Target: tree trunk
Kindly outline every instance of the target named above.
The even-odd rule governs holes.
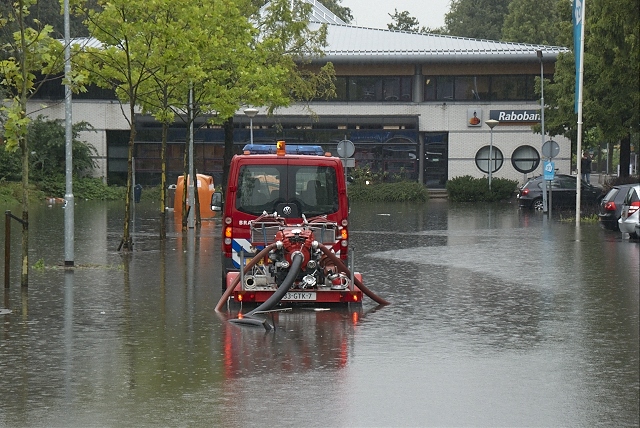
[[[194,210],[195,222],[196,226],[201,226],[200,204],[198,187],[197,176],[197,172],[194,171]]]
[[[188,182],[188,156],[189,142],[187,136],[187,140],[185,144],[183,158],[183,188],[181,205],[182,215],[182,231],[186,231],[188,224],[187,206]]]
[[[225,121],[223,125],[224,133],[224,143],[225,141],[224,150],[223,172],[222,179],[222,188],[224,193],[226,188],[230,167],[231,160],[234,154],[234,148],[233,129],[234,131],[233,117],[231,117]]]
[[[619,172],[620,177],[629,177],[630,155],[630,140],[631,138],[630,133],[627,133],[624,138],[620,142],[620,174]]]
[[[168,124],[163,121],[162,128],[161,155],[161,182],[160,205],[160,239],[162,240],[166,239],[166,200],[167,196],[166,173],[166,152],[167,144]]]
[[[29,200],[29,154],[26,125],[20,125],[25,127],[24,132],[20,138],[19,142],[19,146],[21,150],[22,166],[22,254],[21,277],[21,287],[28,287],[28,271],[29,267],[28,258],[29,245],[28,222]],[[22,80],[20,87],[20,104],[21,110],[20,114],[21,122],[25,121],[26,117],[28,93],[27,85],[28,79],[28,74],[26,60],[26,51],[27,45],[25,35],[26,32],[24,18],[22,14],[22,1],[19,4],[19,15],[18,24],[20,27],[20,52],[19,61]]]
[[[22,162],[22,231],[21,236],[22,244],[21,248],[22,252],[21,279],[21,287],[28,287],[28,280],[29,262],[28,258],[29,240],[28,226],[29,208],[29,153],[26,135],[21,138],[20,143]]]
[[[118,250],[122,249],[130,251],[133,250],[133,242],[130,233],[132,194],[133,159],[134,145],[136,134],[134,105],[130,103],[130,134],[128,150],[128,163],[127,180],[125,202],[125,208],[123,237],[119,246]]]

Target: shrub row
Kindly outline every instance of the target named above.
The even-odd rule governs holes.
[[[360,182],[353,183],[348,186],[348,196],[351,201],[370,202],[424,202],[428,200],[429,196],[428,190],[421,184],[416,182],[402,181],[393,183],[381,183],[368,185]]]
[[[492,178],[491,187],[489,191],[488,178],[476,178],[466,175],[467,176],[456,177],[448,180],[446,187],[449,199],[456,202],[492,202],[511,199],[517,189],[518,181],[501,178]]]

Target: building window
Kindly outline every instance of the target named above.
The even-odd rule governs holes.
[[[522,173],[527,174],[534,171],[538,167],[540,163],[540,155],[538,151],[533,147],[528,145],[524,145],[515,149],[512,155],[511,161],[512,165],[517,171]]]
[[[341,101],[347,101],[347,77],[336,77],[335,85],[336,89],[336,100]]]
[[[436,96],[437,100],[454,100],[454,77],[450,76],[438,76],[436,82]]]
[[[521,75],[512,75],[510,76],[492,76],[491,83],[491,88],[492,92],[491,99],[497,101],[508,101],[531,100],[537,99],[535,92],[535,76]]]
[[[481,100],[489,100],[489,76],[460,76],[455,78],[455,100],[472,100],[476,101]]]
[[[491,76],[425,76],[424,101],[530,101],[539,99],[535,92],[535,75],[493,75]]]
[[[491,150],[491,162],[489,162],[490,154],[490,146],[484,146],[476,152],[475,161],[476,165],[481,172],[485,173],[489,173],[489,167],[490,163],[492,166],[491,170],[492,174],[499,170],[502,166],[504,160],[502,152],[497,148],[494,145]]]
[[[373,76],[371,77],[348,77],[346,86],[348,93],[346,98],[350,101],[377,101],[382,102],[407,101],[411,101],[412,97],[412,77]]]

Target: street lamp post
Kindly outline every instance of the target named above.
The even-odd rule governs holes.
[[[537,50],[536,52],[538,57],[540,61],[541,71],[541,132],[542,144],[544,147],[545,139],[545,133],[544,110],[544,80],[543,55],[542,50]],[[543,179],[542,182],[543,186],[542,190],[543,196],[543,212],[547,213],[547,209],[548,205],[547,200],[547,191],[546,180]]]
[[[493,161],[493,128],[499,124],[499,120],[490,119],[485,122],[487,126],[489,126],[491,131],[491,135],[489,152],[488,173],[488,180],[489,190],[491,190],[492,174],[493,166],[494,168]]]
[[[258,111],[258,109],[254,108],[248,108],[244,110],[245,115],[249,117],[250,119],[250,144],[253,144],[253,130],[252,119],[257,115]]]

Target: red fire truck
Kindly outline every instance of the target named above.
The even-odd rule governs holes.
[[[278,293],[278,302],[321,303],[361,303],[363,290],[361,275],[348,268],[349,225],[348,220],[349,208],[343,164],[340,159],[324,152],[320,146],[298,145],[286,145],[284,141],[278,141],[276,145],[253,144],[245,146],[243,154],[234,156],[231,163],[224,203],[220,194],[212,198],[212,209],[223,211],[222,224],[222,280],[223,300],[233,299],[237,302],[263,303]]]

